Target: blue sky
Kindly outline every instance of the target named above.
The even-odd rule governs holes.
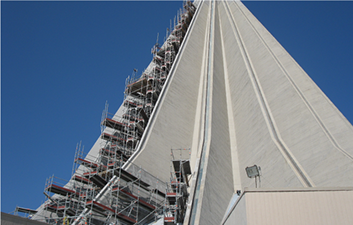
[[[1,211],[9,213],[15,209],[16,205],[36,209],[44,199],[43,191],[46,178],[52,175],[66,179],[70,179],[76,144],[82,140],[87,152],[100,134],[101,113],[107,100],[109,104],[109,112],[115,112],[122,103],[125,79],[137,67],[139,76],[152,58],[150,51],[159,32],[159,43],[163,42],[165,31],[181,6],[182,2],[129,2],[125,1],[93,2],[1,2],[1,120]],[[353,2],[252,2],[248,1],[244,3],[294,58],[347,118],[352,124],[353,118],[353,108],[351,103],[353,94],[353,42]]]

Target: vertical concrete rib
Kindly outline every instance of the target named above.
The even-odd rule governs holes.
[[[212,106],[211,125],[212,129],[211,134],[211,140],[210,147],[205,156],[207,161],[205,168],[205,181],[203,197],[203,204],[204,206],[201,211],[200,224],[219,224],[221,221],[226,210],[227,205],[234,192],[232,160],[230,141],[229,125],[227,105],[226,87],[224,73],[224,54],[222,46],[223,44],[223,40],[221,34],[220,23],[221,15],[219,9],[219,2],[215,1],[214,29],[213,58],[212,89]]]
[[[128,168],[131,162],[142,167],[161,180],[168,181],[170,177],[170,146],[176,148],[192,146],[192,134],[194,127],[190,125],[194,121],[196,113],[196,108],[199,90],[195,85],[202,80],[200,71],[203,64],[203,47],[206,42],[198,39],[199,36],[204,37],[205,17],[198,18],[199,11],[208,9],[200,6],[196,11],[192,21],[191,22],[184,41],[181,46],[177,57],[157,102],[141,141],[136,151],[123,166],[124,169]],[[98,201],[106,200],[109,196],[102,190],[95,199]],[[80,217],[89,213],[89,210],[85,210]],[[173,104],[174,100],[178,103],[184,102],[182,106],[179,104]],[[108,182],[104,189],[110,186]],[[189,37],[191,32],[193,37]],[[116,179],[115,175],[112,180]],[[158,164],[154,163],[158,160]]]
[[[349,123],[300,67],[271,35],[239,1],[197,0],[195,4],[197,8],[180,49],[136,151],[124,166],[125,169],[129,167],[129,162],[135,163],[163,181],[170,180],[170,148],[191,148],[191,160],[192,178],[186,216],[183,224],[220,224],[234,191],[254,185],[254,180],[246,177],[245,167],[256,164],[262,167],[263,188],[330,186],[353,186],[353,128]],[[117,179],[115,175],[94,199],[109,204],[110,197],[107,193]],[[89,153],[99,154],[100,137]],[[80,217],[90,213],[88,208],[81,213]],[[122,110],[118,110],[117,115],[122,114]]]
[[[343,187],[353,182],[353,168],[352,159],[347,155],[352,155],[352,142],[347,140],[352,136],[352,128],[332,104],[328,103],[323,93],[300,67],[270,34],[240,2],[228,2],[229,8],[236,24],[250,62],[270,116],[279,139],[285,147],[316,186],[330,186],[334,185]],[[335,146],[328,136],[328,131],[337,143],[348,154],[345,154]],[[274,168],[267,168],[273,171],[267,170],[265,174],[273,174]],[[342,165],[339,172],[336,166],[337,162]],[[327,132],[317,120],[320,119],[326,128]],[[350,178],[346,178],[338,174],[347,174]],[[284,163],[278,161],[277,166]]]
[[[187,148],[192,146],[195,118],[199,96],[199,83],[202,78],[201,74],[203,63],[203,52],[205,41],[203,38],[205,36],[206,16],[201,12],[208,9],[201,4],[197,10],[189,27],[185,38],[162,92],[151,117],[147,128],[142,138],[143,139],[132,159],[133,163],[140,165],[148,171],[163,180],[167,181],[170,177],[169,169],[170,165],[170,148]],[[151,159],[158,162],[159,164],[151,163]]]
[[[214,22],[214,1],[211,1],[210,4],[208,16],[208,38],[207,59],[206,80],[206,90],[204,122],[204,131],[202,144],[202,148],[200,153],[198,169],[196,172],[196,180],[192,189],[194,191],[193,196],[191,208],[190,221],[191,224],[199,224],[201,207],[202,207],[202,198],[205,179],[201,179],[205,176],[204,172],[205,162],[207,165],[206,156],[206,152],[209,148],[210,143],[211,127],[210,128],[211,117],[210,116],[212,112],[210,111],[212,100],[210,99],[211,95],[212,89],[211,90],[212,80],[213,60]]]
[[[248,54],[240,33],[237,27],[236,22],[229,8],[229,3],[225,2],[226,11],[228,16],[232,22],[232,28],[233,30],[241,50],[243,57],[245,63],[251,80],[263,113],[265,119],[269,130],[272,137],[279,150],[282,152],[283,156],[292,168],[294,172],[298,175],[298,177],[304,186],[311,187],[313,186],[313,182],[312,182],[307,174],[302,167],[282,141],[274,123],[270,110],[267,104],[262,90],[255,72],[253,68],[251,60]]]
[[[205,112],[205,133],[197,176],[196,187],[193,202],[190,224],[216,224],[220,223],[226,210],[226,207],[234,191],[232,161],[228,116],[225,77],[224,78],[223,48],[218,7],[218,2],[212,0],[210,7],[209,39],[207,77],[206,99]],[[218,186],[222,183],[222,187]]]
[[[226,51],[224,41],[225,40],[222,21],[220,17],[219,21],[220,25],[220,31],[222,51],[223,64],[225,89],[226,95],[228,120],[230,145],[231,154],[232,162],[233,177],[234,187],[234,191],[241,190],[240,168],[236,137],[236,131],[234,119],[233,105],[231,96],[231,92],[229,76],[227,65],[227,58],[225,53]],[[220,5],[218,12],[221,16],[224,11],[224,7]]]
[[[238,3],[238,7],[242,8],[242,13],[247,16],[247,20],[249,21],[249,25],[257,32],[266,43],[276,59],[283,66],[293,82],[294,82],[322,122],[341,148],[345,150],[348,154],[353,155],[353,143],[350,141],[353,134],[353,128],[349,122],[327,97],[310,78],[305,72],[267,30],[262,25],[242,3]]]
[[[313,108],[303,93],[290,76],[287,70],[286,69],[275,55],[274,53],[268,45],[263,38],[255,28],[253,24],[245,14],[243,10],[239,5],[237,2],[236,6],[237,6],[244,17],[249,23],[259,38],[267,49],[270,54],[274,60],[283,72],[283,73],[289,81],[298,94],[305,104],[308,109],[315,119],[320,126],[323,131],[331,142],[334,147],[347,157],[353,160],[353,156],[351,155],[341,147],[334,137],[328,129],[317,113]]]

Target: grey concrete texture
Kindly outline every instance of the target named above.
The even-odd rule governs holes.
[[[192,147],[192,168],[199,168],[197,164],[202,161],[200,157],[205,153],[205,159],[198,196],[195,223],[206,224],[215,224],[220,222],[233,191],[247,187],[254,187],[254,179],[250,179],[246,176],[245,167],[256,164],[262,167],[261,186],[274,188],[293,187],[344,187],[353,185],[353,130],[351,125],[302,69],[275,39],[245,7],[242,3],[233,1],[222,2],[218,1],[215,5],[215,15],[211,17],[210,2],[201,2],[188,36],[170,77],[151,123],[150,132],[146,133],[145,142],[133,161],[157,176],[168,179],[169,153],[170,147]],[[211,78],[212,82],[211,99],[208,103],[205,99],[207,94],[207,70],[210,59],[212,66]],[[210,141],[205,151],[200,147],[205,139],[204,129],[210,129]],[[211,107],[210,118],[201,119],[199,123],[194,122],[203,116],[207,107]],[[209,58],[208,51],[213,51],[213,59]],[[206,119],[210,119],[210,125],[205,127]],[[213,38],[207,38],[214,29]],[[198,176],[199,170],[194,170],[194,176]],[[211,27],[212,22],[216,28]],[[196,107],[201,105],[201,110]]]
[[[48,223],[45,223],[33,220],[26,218],[21,217],[9,214],[1,212],[1,224],[4,225],[44,225]]]
[[[247,166],[255,164],[262,166],[264,178],[270,179],[264,182],[282,186],[301,186],[292,169],[285,161],[283,155],[277,148],[268,126],[269,120],[262,111],[267,109],[276,131],[285,145],[306,169],[316,186],[349,186],[348,179],[338,182],[342,178],[334,174],[339,170],[327,167],[328,177],[321,179],[318,170],[326,174],[323,170],[310,168],[310,165],[327,164],[335,165],[338,160],[346,170],[346,174],[352,174],[353,142],[353,127],[303,70],[275,39],[247,9],[241,2],[230,1],[224,2],[218,1],[217,6],[217,26],[221,28],[222,36],[216,38],[215,45],[223,45],[223,51],[215,54],[215,62],[214,77],[225,76],[213,89],[224,91],[226,85],[230,86],[229,93],[215,98],[226,98],[231,104],[215,107],[214,111],[231,110],[234,124],[229,124],[227,133],[235,131],[236,135],[228,138],[236,140],[236,148],[232,150],[232,156],[236,150],[240,166],[239,174],[242,178],[242,187],[250,186],[254,183],[247,178],[243,169]],[[201,140],[193,140],[194,132],[202,132],[201,128],[195,126],[195,121],[200,119],[196,112],[199,99],[204,97],[205,91],[203,76],[205,72],[205,48],[209,48],[204,37],[208,34],[209,25],[208,2],[200,2],[198,10],[173,69],[149,125],[149,131],[144,134],[144,142],[138,149],[133,161],[166,181],[169,177],[169,164],[171,148],[188,148]],[[99,137],[89,153],[92,157],[98,153],[102,141]],[[280,185],[272,182],[279,180],[280,173],[285,181]],[[273,170],[268,167],[274,165],[278,168]],[[255,78],[258,86],[252,83]],[[198,149],[191,149],[193,154]],[[219,120],[230,120],[224,117]],[[158,163],[151,163],[151,159]]]
[[[198,200],[197,221],[203,224],[213,224],[218,222],[231,196],[230,192],[236,190],[232,176],[240,176],[240,188],[254,186],[254,179],[249,179],[244,171],[245,167],[256,164],[262,167],[262,187],[300,187],[304,186],[337,187],[352,186],[353,167],[352,160],[353,134],[351,125],[286,51],[239,1],[218,1],[215,13],[214,21],[210,21],[209,1],[202,1],[180,59],[186,64],[177,63],[169,86],[177,85],[186,88],[191,81],[195,88],[200,87],[199,82],[205,82],[193,69],[205,72],[201,67],[201,60],[198,64],[190,62],[193,58],[189,58],[184,52],[189,48],[200,53],[210,44],[201,42],[205,36],[209,35],[211,22],[215,24],[213,49],[214,53],[212,77],[213,82],[212,91],[212,103],[211,144],[205,153],[207,157],[204,169],[200,196]],[[172,128],[161,137],[147,140],[152,144],[143,149],[144,156],[148,157],[150,151],[159,152],[176,141],[174,132],[178,130],[191,137],[192,129],[185,128],[179,120],[161,120],[164,116],[160,110],[152,132],[157,133],[164,125]],[[160,102],[167,113],[169,104],[173,104],[172,110],[177,107],[185,110],[184,106],[191,103],[194,114],[197,97],[190,95],[172,95],[167,88],[164,100]],[[177,138],[180,146],[190,145],[190,139]],[[235,138],[236,148],[230,148],[230,141]],[[193,119],[193,115],[184,117],[185,122]],[[227,107],[231,108],[231,119],[227,115]],[[196,33],[194,29],[204,29],[204,32]],[[183,78],[181,83],[176,83],[178,76]],[[229,94],[225,93],[226,85],[229,85]],[[197,44],[191,42],[192,38],[198,39]],[[180,66],[187,69],[178,73]],[[231,104],[226,103],[229,95]],[[158,125],[157,121],[168,124]],[[163,144],[155,148],[157,142]],[[201,25],[200,20],[208,21]],[[235,132],[235,137],[229,134]],[[235,124],[228,124],[232,120]],[[232,158],[230,154],[238,156]],[[203,58],[208,57],[204,53]],[[205,90],[200,93],[206,94]]]
[[[210,141],[210,145],[208,149],[205,153],[205,163],[203,175],[204,184],[202,196],[199,199],[199,218],[194,222],[197,224],[218,224],[225,212],[228,203],[234,191],[233,186],[232,163],[230,144],[229,126],[227,110],[227,105],[225,87],[224,68],[223,68],[222,45],[219,21],[219,17],[217,5],[215,5],[214,10],[215,11],[214,15],[215,21],[214,20],[213,42],[214,40],[213,49],[213,71],[210,73],[211,77],[211,93],[212,93],[210,101],[211,106]],[[211,207],[203,207],[206,205]],[[212,217],[208,216],[212,213]]]
[[[309,187],[340,187],[353,186],[353,127],[296,62],[240,1],[197,1],[198,8],[173,66],[161,93],[148,124],[135,153],[129,160],[163,181],[168,181],[170,177],[171,148],[191,148],[191,164],[192,172],[187,222],[194,216],[195,224],[220,224],[232,194],[237,190],[255,186],[254,179],[249,179],[244,171],[246,167],[255,164],[262,167],[261,188]],[[97,156],[102,140],[99,138],[89,154]],[[194,206],[198,207],[193,216],[191,212]],[[198,200],[195,206],[193,200],[195,196]],[[247,218],[241,218],[246,224]],[[210,4],[214,4],[213,11]],[[243,215],[244,210],[238,214]],[[197,182],[198,176],[201,182]]]
[[[240,196],[230,212],[224,219],[221,224],[236,224],[247,225],[260,225],[301,224],[324,225],[338,224],[349,225],[353,223],[353,216],[351,212],[353,205],[353,189],[325,188],[304,188],[302,189],[288,189],[278,190],[264,189],[260,191],[256,189],[248,189]]]
[[[198,95],[198,90],[201,73],[201,68],[203,61],[203,48],[205,44],[204,39],[199,37],[205,37],[205,18],[200,17],[196,20],[183,44],[182,50],[173,66],[171,76],[168,77],[167,82],[162,93],[148,125],[149,132],[144,133],[145,142],[141,141],[141,144],[137,150],[136,157],[133,162],[137,165],[141,165],[145,169],[158,177],[162,180],[168,181],[170,177],[170,162],[171,158],[170,153],[171,148],[190,148],[192,144],[195,117]]]
[[[241,3],[229,3],[233,14],[253,71],[258,84],[257,88],[263,97],[264,105],[270,116],[270,120],[280,141],[297,163],[311,182],[312,186],[353,186],[353,168],[351,151],[353,144],[352,140],[353,134],[351,125],[313,82],[309,77],[280,45],[247,10]],[[267,170],[268,162],[263,167],[264,176],[278,177],[272,175],[272,171]],[[285,182],[281,185],[288,186]],[[288,179],[285,175],[282,179]],[[280,164],[273,164],[274,167]]]

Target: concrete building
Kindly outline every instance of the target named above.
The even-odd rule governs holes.
[[[114,115],[105,114],[102,120],[102,134],[84,159],[79,150],[75,161],[79,166],[69,182],[62,187],[49,180],[46,188],[48,199],[33,218],[50,223],[99,224],[199,224],[297,224],[306,221],[311,224],[351,224],[353,220],[350,214],[353,205],[353,127],[303,70],[276,40],[247,9],[240,1],[196,1],[185,3],[185,9],[178,17],[177,22],[163,46],[155,46],[153,61],[139,78],[127,82],[124,103]],[[245,168],[255,165],[262,170],[252,178],[248,177]]]
[[[254,224],[258,225],[289,224],[315,224],[319,225],[328,224],[344,224],[348,225],[353,223],[353,216],[350,215],[353,207],[353,201],[352,188],[348,189],[342,188],[319,188],[273,189],[267,189],[261,188],[253,189],[245,188],[244,192],[239,198],[237,202],[227,213],[221,224]]]

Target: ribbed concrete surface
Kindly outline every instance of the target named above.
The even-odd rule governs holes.
[[[308,76],[276,40],[246,8],[242,3],[234,1],[204,1],[197,4],[198,8],[181,50],[175,63],[139,146],[131,161],[162,180],[169,181],[170,171],[170,148],[191,148],[191,158],[193,173],[188,212],[185,224],[220,224],[230,199],[235,190],[254,186],[254,179],[250,179],[246,176],[245,167],[256,164],[262,167],[261,187],[268,188],[301,187],[340,187],[353,186],[353,127]],[[245,211],[240,208],[236,211],[245,225],[251,221],[243,215]],[[99,142],[92,149],[92,153],[97,153]]]
[[[242,187],[251,186],[254,181],[247,178],[245,172],[245,167],[256,164],[261,166],[266,173],[271,170],[271,176],[264,174],[263,184],[280,186],[295,185],[301,185],[289,165],[284,161],[281,153],[273,141],[262,110],[256,87],[252,81],[252,76],[249,72],[244,57],[246,52],[242,52],[241,40],[239,40],[236,22],[232,16],[230,9],[231,4],[220,4],[219,8],[222,20],[221,22],[224,40],[225,52],[231,95],[232,109],[234,118],[237,146],[240,175],[241,175]],[[276,179],[281,176],[287,177],[284,185],[282,180]],[[271,169],[274,165],[277,168]]]
[[[169,151],[171,147],[192,147],[192,168],[199,168],[195,171],[191,193],[191,202],[186,223],[203,224],[215,224],[220,223],[233,192],[237,189],[254,186],[254,179],[250,179],[246,176],[245,167],[256,164],[262,167],[261,186],[271,188],[330,186],[341,187],[353,185],[353,129],[349,123],[301,68],[251,13],[239,1],[211,2],[207,1],[199,3],[200,7],[168,84],[150,125],[150,130],[134,162],[162,179],[168,179]]]
[[[311,189],[275,190],[259,190],[254,189],[246,191],[238,200],[235,207],[231,210],[230,215],[226,218],[223,224],[234,224],[235,220],[240,225],[280,225],[284,224],[288,225],[295,224],[328,225],[334,224],[347,225],[353,224],[353,216],[351,212],[353,205],[353,189],[339,189],[329,188],[325,189],[321,188],[309,188]]]
[[[203,62],[204,42],[207,14],[203,13],[208,8],[206,4],[199,9],[200,13],[189,32],[187,39],[183,43],[183,47],[176,62],[173,66],[174,70],[168,78],[167,83],[156,107],[152,118],[150,119],[148,127],[137,154],[133,161],[137,165],[141,165],[142,167],[162,180],[169,181],[171,160],[170,152],[171,148],[190,148],[192,144],[192,140],[194,128],[194,123],[199,89],[199,85]]]
[[[269,119],[272,123],[279,140],[285,147],[314,186],[353,186],[353,164],[351,151],[352,147],[352,127],[349,123],[305,73],[274,39],[246,9],[242,4],[233,2],[228,4],[230,8],[243,44],[257,83],[259,91],[265,103],[265,107],[271,118]],[[263,167],[264,177],[275,177],[271,171],[279,168],[268,168],[268,163],[263,164],[257,163]],[[287,182],[276,186],[287,186]],[[341,169],[337,170],[339,164]],[[345,173],[348,177],[342,176]],[[276,184],[269,180],[271,184]],[[276,162],[275,166],[280,165]]]
[[[44,225],[48,223],[45,223],[22,217],[9,214],[1,212],[1,224],[4,225]]]
[[[253,181],[247,178],[243,171],[246,166],[257,164],[262,167],[264,181],[261,185],[282,187],[289,186],[302,186],[295,172],[281,150],[280,151],[273,135],[277,135],[278,140],[295,160],[314,186],[346,186],[353,185],[353,129],[351,125],[309,77],[276,40],[246,8],[242,3],[234,1],[216,2],[217,8],[215,17],[217,28],[222,30],[222,37],[215,38],[215,45],[223,45],[224,52],[219,46],[215,56],[213,77],[222,80],[212,88],[217,91],[228,85],[231,105],[225,104],[213,107],[213,111],[225,112],[230,107],[234,123],[223,129],[235,129],[224,133],[235,133],[236,147],[239,165],[242,187],[251,186]],[[206,94],[204,77],[206,68],[208,43],[205,42],[205,36],[209,34],[209,2],[200,2],[197,15],[186,39],[171,76],[157,107],[139,150],[133,161],[164,179],[168,178],[165,168],[169,162],[170,148],[190,147],[201,140],[192,140],[196,136],[203,138],[200,134],[195,136],[194,131],[201,133],[203,129],[195,127],[195,120],[201,119],[196,109],[199,100],[205,97],[198,94]],[[96,155],[100,144],[99,138],[89,154]],[[223,101],[227,94],[218,94],[215,101]],[[219,117],[213,117],[228,123],[228,118],[223,115]],[[158,161],[158,165],[151,163],[151,159]],[[192,149],[192,154],[198,149]],[[337,163],[343,171],[338,169]]]
[[[230,145],[229,126],[227,110],[227,105],[225,87],[225,81],[223,64],[222,41],[219,20],[218,8],[216,4],[214,6],[214,28],[211,34],[214,37],[209,41],[213,41],[212,45],[213,55],[211,61],[213,65],[212,70],[209,74],[210,78],[210,103],[211,107],[210,118],[211,121],[209,126],[210,132],[210,145],[203,154],[205,154],[204,164],[202,178],[198,203],[198,213],[193,221],[194,224],[218,224],[225,212],[228,203],[234,191]]]

